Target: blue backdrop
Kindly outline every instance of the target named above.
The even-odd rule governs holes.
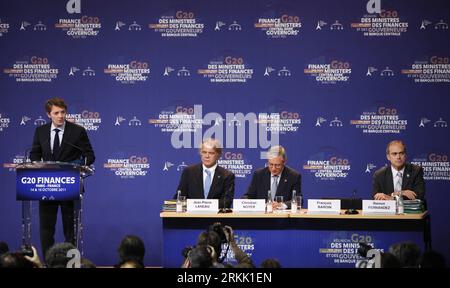
[[[26,150],[31,146],[34,129],[48,120],[43,105],[46,99],[57,96],[64,98],[69,106],[69,119],[86,127],[96,153],[96,175],[87,180],[84,205],[85,255],[99,265],[111,265],[117,262],[116,248],[125,234],[136,234],[143,238],[147,247],[146,265],[162,265],[162,229],[159,215],[163,201],[174,194],[183,167],[200,161],[195,147],[201,136],[213,133],[226,144],[221,163],[236,172],[236,199],[245,193],[253,170],[265,164],[259,153],[278,140],[288,151],[288,165],[300,171],[303,177],[302,188],[305,198],[336,197],[350,197],[355,189],[358,197],[371,198],[371,178],[374,171],[386,164],[385,147],[390,140],[401,139],[408,144],[408,159],[425,167],[428,205],[432,215],[433,247],[450,258],[448,223],[450,219],[447,194],[450,180],[450,140],[447,123],[449,119],[450,45],[448,25],[450,21],[450,2],[444,0],[390,1],[386,0],[304,1],[137,1],[76,0],[42,1],[9,0],[0,2],[0,160],[3,164],[0,174],[0,238],[15,248],[20,246],[21,226],[20,203],[16,202],[14,165],[23,161]],[[38,244],[37,208],[35,208],[34,242]],[[58,236],[61,241],[61,226],[58,222]]]

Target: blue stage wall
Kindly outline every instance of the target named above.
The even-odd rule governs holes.
[[[159,215],[163,201],[174,194],[183,166],[199,162],[196,146],[200,137],[214,135],[226,143],[221,163],[236,172],[236,198],[243,195],[251,179],[251,172],[265,163],[259,154],[278,141],[287,148],[289,165],[301,172],[304,199],[324,197],[351,197],[355,190],[357,197],[371,198],[371,178],[374,171],[386,164],[385,147],[390,140],[401,139],[408,144],[408,159],[425,167],[428,207],[432,215],[433,247],[450,259],[449,204],[448,192],[450,177],[449,97],[450,67],[449,0],[390,1],[385,0],[305,1],[134,1],[79,0],[39,1],[9,0],[0,2],[0,160],[3,164],[0,174],[0,239],[8,242],[13,249],[19,248],[21,232],[21,206],[15,199],[15,179],[14,164],[20,163],[31,145],[34,129],[48,120],[43,105],[46,99],[57,96],[67,99],[71,120],[86,127],[97,156],[95,176],[87,179],[84,212],[85,255],[99,265],[112,265],[118,261],[117,248],[123,235],[136,234],[143,238],[147,247],[146,265],[162,265],[162,227]],[[34,243],[39,246],[37,209],[34,205]],[[57,239],[62,240],[60,222]]]

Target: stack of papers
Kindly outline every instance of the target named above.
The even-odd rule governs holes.
[[[423,212],[423,203],[420,199],[417,199],[413,200],[404,200],[404,213],[407,214],[418,214]]]
[[[162,207],[162,211],[165,212],[176,212],[176,200],[165,200],[163,205]]]

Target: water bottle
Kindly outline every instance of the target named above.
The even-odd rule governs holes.
[[[397,214],[404,214],[404,205],[402,193],[400,190],[400,196],[396,196],[397,212]]]
[[[182,213],[183,211],[183,203],[180,196],[181,196],[181,190],[178,190],[177,193],[176,209],[176,213]]]
[[[292,191],[291,206],[291,213],[297,213],[298,206],[297,199],[296,190],[294,190]]]
[[[268,195],[266,205],[266,213],[273,213],[272,200],[271,196],[271,192],[272,191],[268,190]]]

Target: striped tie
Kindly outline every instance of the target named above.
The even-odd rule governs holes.
[[[394,189],[396,193],[397,192],[398,192],[402,190],[402,172],[397,172],[397,176],[396,174],[397,179],[396,184]]]
[[[278,183],[278,181],[277,181],[279,176],[272,176],[273,180],[271,187],[271,197],[273,201],[275,196],[276,195]]]

